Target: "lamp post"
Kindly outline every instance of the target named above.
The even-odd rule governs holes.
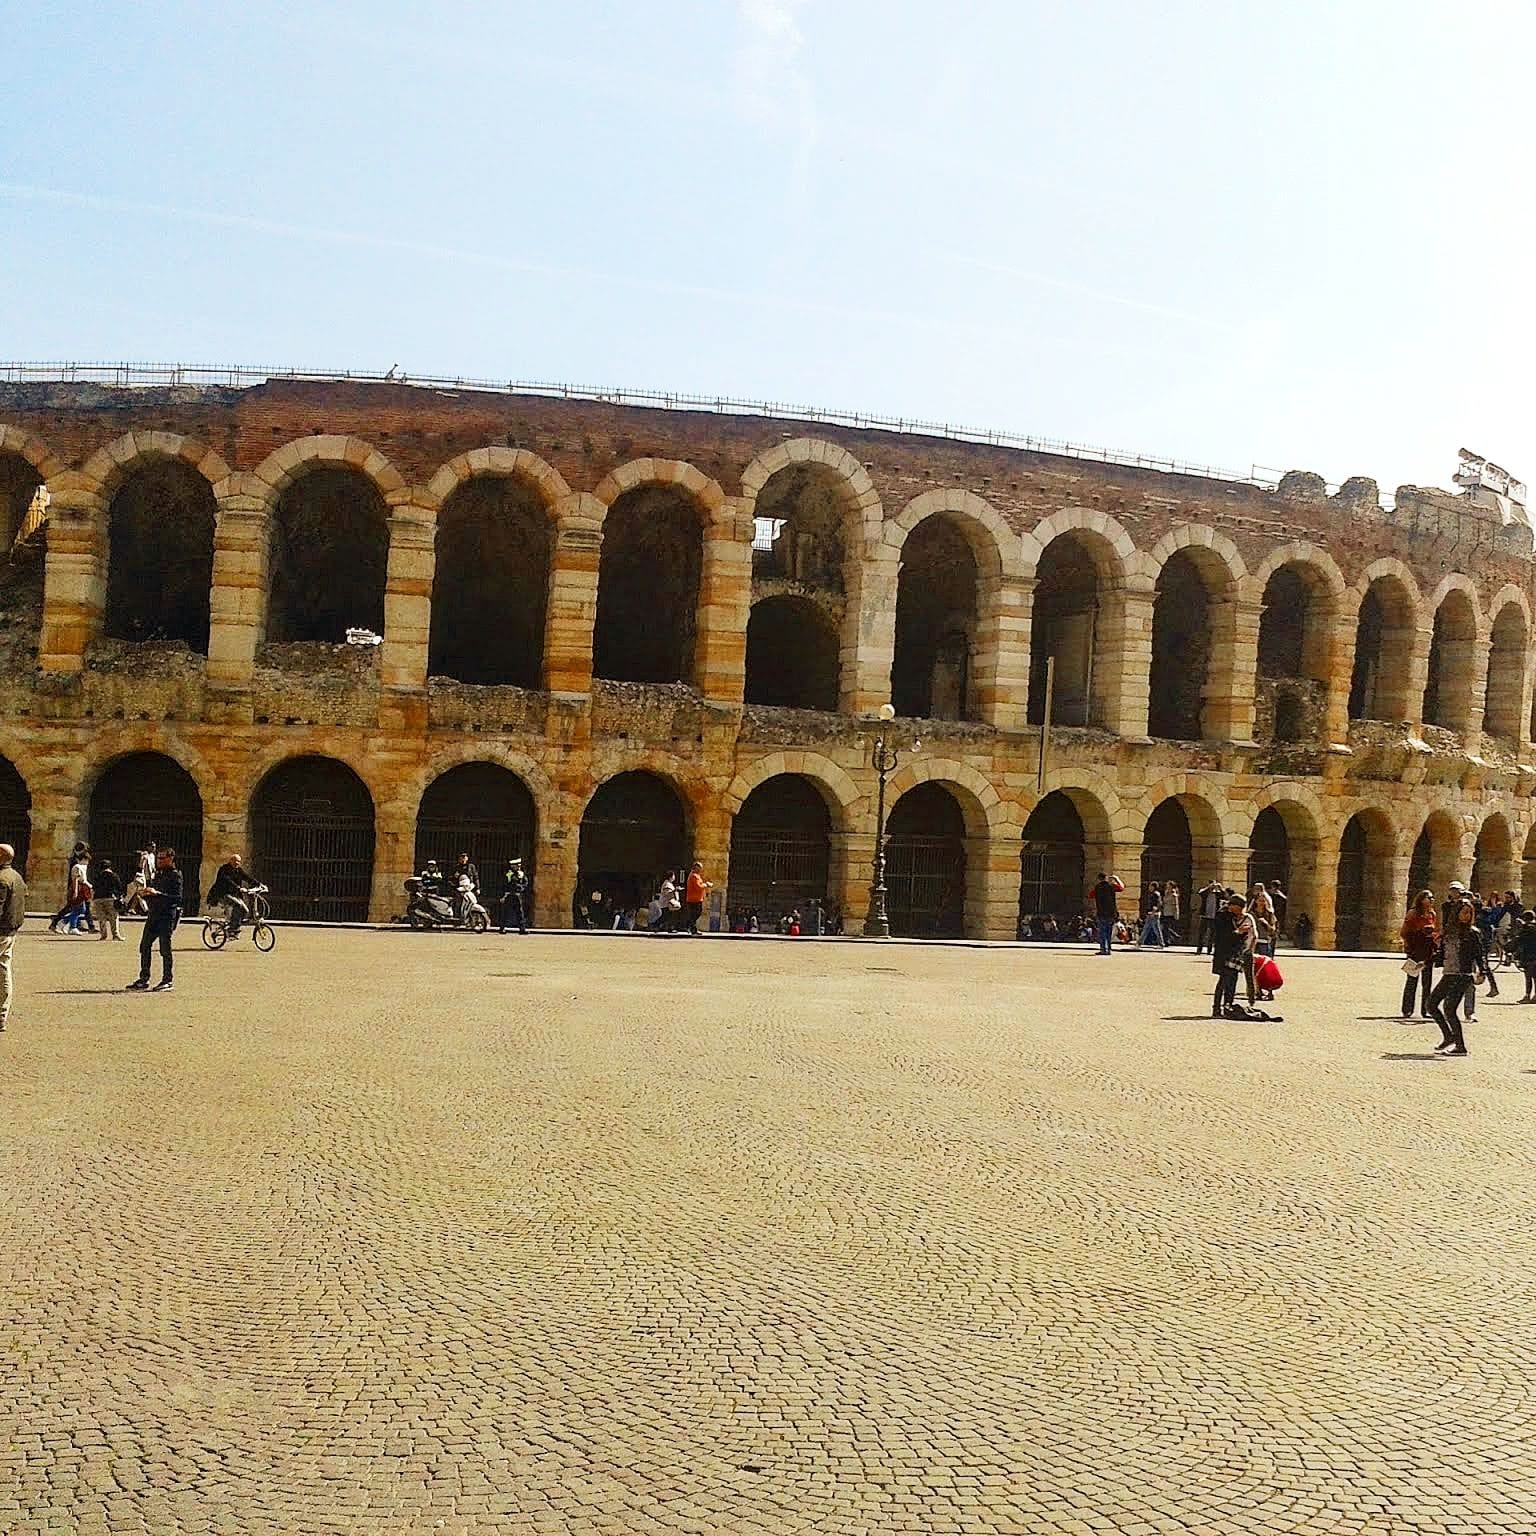
[[[887,779],[899,760],[896,750],[887,746],[886,727],[895,715],[894,707],[888,703],[881,706],[878,715],[880,729],[872,750],[871,763],[878,776],[876,837],[874,851],[873,874],[868,910],[864,926],[864,936],[872,938],[890,937],[890,930],[886,907],[885,860],[885,800]]]

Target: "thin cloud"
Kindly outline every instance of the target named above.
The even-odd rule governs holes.
[[[945,260],[1018,280],[1075,294],[1098,302],[1174,319],[1187,324],[1218,331],[1229,331],[1235,329],[1224,321],[1177,308],[1131,298],[1058,277],[994,262],[960,253],[945,253]]]
[[[733,65],[742,109],[747,119],[773,134],[790,138],[794,145],[794,166],[790,189],[792,200],[803,205],[809,190],[813,154],[820,137],[820,120],[810,79],[801,61],[805,42],[799,19],[808,0],[738,0],[737,15],[738,42]]]

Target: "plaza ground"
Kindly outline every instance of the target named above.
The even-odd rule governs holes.
[[[175,994],[124,996],[133,947],[46,936],[34,921],[18,944],[19,1009],[0,1045],[0,1530],[99,1533],[489,1532],[1164,1533],[1529,1532],[1536,1507],[1535,1009],[1483,1000],[1465,1061],[1430,1058],[1432,1027],[1397,1024],[1394,962],[1290,956],[1282,1026],[1210,1021],[1206,962],[1178,956],[587,936],[486,937],[283,929],[276,954],[207,953],[182,929]]]

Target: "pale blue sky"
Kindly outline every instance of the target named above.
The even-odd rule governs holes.
[[[0,358],[282,363],[658,387],[952,420],[1218,463],[1447,484],[1463,443],[1536,480],[1536,432],[1525,374],[1532,329],[1534,5],[1445,0],[1227,1],[638,0],[602,3],[37,4],[9,6],[0,147]]]

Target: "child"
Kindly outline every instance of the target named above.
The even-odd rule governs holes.
[[[1513,939],[1516,961],[1524,975],[1526,995],[1520,1000],[1524,1003],[1536,1002],[1536,911],[1525,909],[1521,914]]]

